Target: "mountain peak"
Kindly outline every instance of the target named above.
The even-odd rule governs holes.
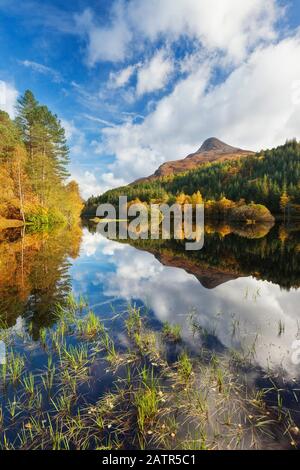
[[[239,150],[229,145],[214,137],[211,137],[204,141],[202,145],[198,151],[199,153],[204,152],[208,152],[212,151],[220,153],[228,153]]]
[[[212,137],[204,141],[202,145],[198,151],[189,155],[183,159],[170,161],[163,163],[155,172],[155,173],[145,178],[141,178],[133,183],[151,181],[158,178],[185,172],[195,169],[202,165],[213,162],[222,161],[246,157],[254,152],[234,147],[227,144],[214,137]]]

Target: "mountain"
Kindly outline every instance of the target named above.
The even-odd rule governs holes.
[[[173,257],[171,253],[159,251],[156,252],[152,251],[152,252],[158,261],[165,266],[170,267],[174,267],[184,269],[187,273],[192,274],[196,277],[203,287],[207,289],[213,289],[220,285],[232,280],[236,279],[240,276],[238,274],[225,269],[206,265],[203,266],[186,257],[174,256]]]
[[[197,151],[180,160],[169,161],[163,164],[156,170],[154,174],[137,180],[131,184],[141,183],[154,180],[166,176],[183,172],[194,169],[206,163],[210,162],[230,160],[244,157],[255,154],[253,151],[245,150],[231,146],[212,136],[211,138],[207,139]]]
[[[255,154],[249,151],[229,146],[215,138],[210,138],[204,142],[198,151],[182,160],[165,163],[153,175],[126,186],[112,189],[98,196],[92,197],[86,202],[83,214],[88,217],[95,217],[96,211],[99,204],[108,203],[118,207],[120,196],[126,196],[129,202],[137,199],[148,204],[162,202],[173,204],[176,200],[179,204],[190,203],[194,200],[204,199],[207,216],[219,220],[256,220],[256,221],[274,216],[288,220],[292,218],[300,219],[300,143],[295,139],[287,140],[285,144],[272,149],[262,150]],[[170,178],[158,178],[163,175],[170,175]]]

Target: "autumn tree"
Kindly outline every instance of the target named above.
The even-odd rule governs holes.
[[[193,205],[194,206],[198,205],[203,204],[203,199],[201,194],[199,190],[191,196],[191,202]]]
[[[58,117],[49,110],[47,106],[41,105],[36,99],[31,91],[27,90],[24,95],[18,101],[16,119],[14,123],[5,112],[0,111],[0,216],[9,219],[18,219],[35,224],[53,223],[74,220],[74,216],[79,216],[82,206],[82,201],[76,183],[67,183],[68,175],[69,151],[64,130]]]
[[[286,214],[287,208],[289,204],[290,200],[290,198],[287,193],[286,184],[285,182],[282,193],[280,197],[280,207],[284,215],[284,222],[286,219]]]

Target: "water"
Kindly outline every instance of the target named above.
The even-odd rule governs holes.
[[[112,304],[117,309],[131,302],[144,304],[159,322],[168,322],[181,325],[185,340],[189,341],[191,334],[188,317],[191,313],[199,324],[218,342],[220,347],[244,350],[255,347],[255,361],[262,368],[282,368],[291,378],[299,378],[300,365],[293,363],[293,344],[300,336],[300,256],[299,251],[300,233],[293,231],[285,241],[280,241],[280,227],[276,227],[265,238],[249,239],[230,234],[223,238],[217,233],[206,237],[204,251],[188,254],[174,241],[157,242],[153,241],[131,242],[134,246],[105,239],[100,234],[84,231],[79,257],[71,268],[74,292],[83,293],[91,300],[92,308],[100,314],[109,314]]]
[[[27,363],[27,370],[42,366],[43,357],[38,344],[40,328],[55,326],[54,306],[58,302],[63,302],[70,291],[88,298],[91,309],[106,322],[115,318],[111,332],[119,345],[125,344],[119,313],[124,311],[130,303],[146,308],[149,324],[155,330],[159,330],[164,322],[180,325],[184,344],[197,355],[200,341],[195,341],[195,326],[201,333],[201,345],[213,351],[224,354],[235,352],[251,361],[252,367],[249,379],[258,389],[267,386],[266,378],[270,373],[282,391],[284,405],[292,411],[295,421],[299,424],[300,344],[300,316],[300,232],[297,226],[286,228],[282,226],[249,228],[245,230],[233,229],[227,226],[206,226],[204,250],[186,253],[183,242],[174,240],[117,242],[105,239],[90,225],[68,231],[60,229],[48,234],[27,234],[22,238],[17,230],[2,233],[0,245],[0,316],[6,328],[29,333],[32,361]],[[109,377],[101,377],[103,387],[107,387]],[[269,396],[270,404],[277,399],[273,391]]]

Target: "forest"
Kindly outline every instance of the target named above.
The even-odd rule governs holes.
[[[68,181],[69,175],[67,167],[69,162],[69,151],[66,140],[65,131],[58,117],[49,110],[47,106],[40,104],[36,99],[31,91],[27,90],[18,101],[15,120],[10,119],[8,114],[0,110],[0,228],[27,225],[37,228],[54,225],[59,223],[74,224],[79,217],[83,206],[77,183],[73,181]]]
[[[294,139],[276,148],[269,150],[264,150],[254,155],[241,159],[228,160],[223,162],[209,163],[187,172],[111,190],[100,196],[91,198],[86,202],[84,213],[89,216],[94,215],[99,204],[109,202],[117,206],[119,195],[128,196],[128,202],[137,200],[147,203],[159,202],[174,203],[199,203],[204,202],[207,214],[221,218],[228,213],[233,217],[240,218],[248,218],[248,214],[254,211],[262,212],[269,217],[270,212],[275,216],[287,220],[292,217],[300,218],[300,144]]]

